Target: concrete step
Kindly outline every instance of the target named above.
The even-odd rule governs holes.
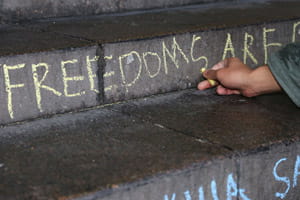
[[[0,122],[3,125],[55,114],[78,110],[121,101],[162,93],[195,87],[196,83],[201,79],[200,68],[211,66],[224,57],[237,56],[253,67],[266,62],[269,55],[284,45],[293,41],[299,41],[300,16],[298,9],[300,5],[299,1],[271,2],[252,3],[248,2],[237,4],[211,4],[152,12],[134,13],[128,13],[124,15],[105,15],[83,18],[65,18],[50,20],[39,20],[17,25],[3,25],[0,29],[1,40],[0,59],[1,66],[0,75],[0,107],[1,111]]]
[[[64,17],[69,16],[84,16],[101,14],[106,13],[114,13],[138,10],[157,9],[162,9],[172,7],[188,5],[195,4],[218,3],[230,2],[240,2],[240,0],[150,0],[128,0],[124,1],[118,0],[112,0],[108,1],[100,0],[85,0],[81,1],[77,0],[76,1],[72,0],[58,1],[60,0],[45,0],[41,1],[29,0],[1,0],[0,9],[0,22],[5,23],[15,23],[20,21],[36,19],[43,18]]]
[[[283,199],[292,200],[299,199],[300,149],[300,112],[285,94],[268,95],[250,99],[238,96],[223,97],[215,95],[213,90],[202,92],[191,89],[163,95],[125,102],[79,113],[71,113],[12,126],[7,126],[0,129],[0,199],[10,200],[45,199],[110,200],[114,199],[127,200],[190,200],[219,199],[246,200]]]

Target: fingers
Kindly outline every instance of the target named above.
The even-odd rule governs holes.
[[[214,87],[216,85],[212,85],[209,80],[203,80],[205,81],[201,81],[198,85],[198,89],[200,90],[203,90]]]
[[[217,74],[218,71],[226,67],[227,63],[228,63],[228,59],[224,59],[226,60],[223,60],[216,64],[210,69],[209,70],[201,71],[203,72],[203,76],[208,79],[215,80],[217,80],[218,79]]]
[[[234,78],[227,75],[234,72],[238,69],[233,67],[237,66],[239,69],[237,70],[241,71],[240,68],[241,64],[244,64],[237,58],[229,58],[224,60],[223,60],[215,65],[210,69],[209,70],[201,69],[202,73],[203,71],[203,75],[207,80],[203,81],[198,84],[198,88],[199,90],[203,90],[217,86],[216,91],[219,95],[231,95],[235,94],[240,95],[241,91],[239,85],[236,85],[236,83],[232,83],[232,78]],[[236,89],[228,89],[230,88],[238,88]]]
[[[234,95],[239,95],[242,93],[238,90],[230,89],[226,88],[221,85],[219,85],[216,90],[217,94],[222,95],[231,95],[236,94]]]
[[[218,85],[216,90],[217,94],[222,95],[239,95],[242,93],[238,90],[230,89],[226,88],[221,85]],[[200,82],[198,85],[198,89],[201,90],[206,90],[206,89],[214,87],[214,86],[211,85],[208,80],[207,80]]]
[[[217,70],[206,70],[203,74],[203,75],[206,79],[217,80]]]
[[[217,70],[221,69],[225,67],[228,61],[227,60],[226,58],[225,60],[223,60],[213,66],[211,69],[216,70]]]
[[[218,80],[217,73],[220,70],[226,67],[228,61],[229,60],[225,59],[214,65],[211,69],[207,70],[205,69],[207,68],[203,68],[201,69],[202,75],[208,80],[205,80],[201,82],[198,84],[198,88],[199,90],[203,90],[214,87],[220,84],[215,80]]]

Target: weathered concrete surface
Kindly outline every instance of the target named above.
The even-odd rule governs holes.
[[[299,1],[288,1],[284,3],[280,2],[264,2],[258,3],[249,2],[238,4],[200,6],[155,12],[112,16],[103,16],[81,19],[40,21],[33,25],[29,24],[29,27],[46,31],[56,32],[96,41],[103,44],[105,65],[104,80],[105,99],[107,103],[135,98],[182,89],[194,87],[201,77],[200,72],[201,67],[210,67],[224,57],[237,56],[251,66],[256,66],[266,63],[270,54],[286,44],[291,42],[300,40],[299,31],[300,25],[298,8],[300,5]],[[277,23],[271,23],[275,21],[282,21]]]
[[[215,199],[249,200],[280,199],[276,194],[284,194],[283,199],[294,200],[299,198],[299,185],[293,187],[293,181],[295,162],[297,156],[300,149],[299,144],[292,144],[288,145],[282,145],[271,147],[266,150],[249,156],[238,157],[213,161],[207,165],[196,165],[192,168],[180,171],[156,178],[150,179],[150,182],[140,182],[128,186],[124,186],[106,193],[100,192],[78,198],[75,200],[99,200],[122,199],[130,200],[141,199],[152,199],[157,200],[174,199],[183,200],[190,199],[194,200]],[[278,180],[275,176],[279,174],[282,177],[288,177],[287,183]],[[276,163],[285,158],[288,160],[277,167]],[[299,176],[296,176],[296,179],[299,183]],[[290,188],[286,187],[289,182]],[[275,169],[275,175],[272,173]],[[235,161],[233,166],[233,160]]]
[[[293,20],[293,21],[250,26],[214,31],[188,33],[172,36],[147,40],[134,41],[119,43],[105,44],[103,47],[106,58],[105,72],[107,76],[104,76],[104,85],[106,102],[112,102],[146,96],[154,94],[195,87],[197,83],[202,79],[200,69],[204,67],[209,68],[221,60],[226,57],[238,57],[250,66],[255,67],[266,63],[270,54],[286,44],[300,39],[298,32],[300,20]]]
[[[251,99],[239,96],[234,96],[226,98],[219,96],[215,96],[212,91],[206,92],[197,91],[191,92],[187,91],[180,93],[164,95],[155,99],[149,98],[133,101],[124,105],[116,105],[113,109],[142,119],[188,135],[210,143],[221,145],[226,148],[235,151],[241,151],[260,147],[260,145],[266,143],[269,145],[273,143],[272,141],[280,141],[289,138],[291,139],[299,135],[300,121],[299,114],[300,110],[286,97],[270,95],[258,99],[254,98]],[[278,111],[279,106],[285,112]],[[272,104],[268,106],[264,105],[270,103],[271,100]]]
[[[1,48],[0,49],[0,55],[1,57],[5,56],[9,56],[30,53],[35,53],[49,51],[67,49],[82,47],[94,46],[95,43],[86,40],[64,36],[60,34],[54,33],[44,32],[38,31],[34,31],[24,28],[20,26],[8,25],[0,25],[0,38],[1,36],[0,44]]]
[[[1,69],[0,74],[2,78],[0,95],[1,107],[5,113],[0,118],[0,124],[4,124],[60,112],[93,106],[103,103],[109,103],[194,87],[201,78],[200,67],[210,67],[224,57],[237,56],[253,67],[266,62],[270,53],[277,50],[282,46],[293,41],[299,41],[300,17],[297,7],[300,2],[287,2],[282,10],[282,3],[264,3],[243,3],[239,5],[220,7],[219,4],[167,10],[162,11],[91,17],[76,19],[61,19],[53,21],[40,21],[27,24],[22,24],[23,28],[19,26],[4,27],[0,29],[0,35],[4,39],[0,41]],[[233,20],[242,15],[246,20]],[[288,20],[275,23],[269,22],[280,20]],[[262,25],[248,25],[266,22]],[[49,74],[45,69],[49,66]]]
[[[41,1],[37,0],[0,0],[0,13],[1,21],[6,23],[18,21],[23,20],[28,20],[32,19],[53,17],[74,16],[82,16],[100,14],[105,13],[118,12],[122,12],[132,10],[136,10],[156,8],[161,8],[186,5],[198,3],[202,3],[225,2],[231,0],[150,0],[138,0],[140,1],[132,0],[112,0],[108,1],[102,0],[67,0],[63,1],[55,0],[45,0]]]
[[[181,92],[129,102],[75,114],[67,114],[48,119],[44,119],[14,126],[3,127],[0,131],[0,199],[7,199],[102,199],[148,200],[183,199],[244,199],[276,199],[274,195],[285,191],[287,184],[274,176],[288,177],[291,186],[285,199],[300,199],[299,185],[292,186],[294,180],[298,180],[299,165],[295,161],[299,153],[299,136],[300,132],[299,111],[285,95],[273,96],[265,96],[261,98],[247,99],[235,96],[221,97],[208,92],[189,90]],[[284,158],[288,160],[275,165]]]
[[[0,124],[5,124],[35,118],[42,116],[53,114],[95,106],[102,103],[101,93],[98,82],[98,69],[97,60],[94,60],[98,46],[57,51],[28,54],[0,58],[0,63],[3,63],[0,72],[0,77],[3,77],[0,82],[0,102],[1,100],[0,109],[1,109]]]
[[[37,121],[21,125],[2,128],[0,135],[0,199],[65,199],[62,197],[77,196],[86,193],[111,188],[116,188],[120,184],[128,183],[162,173],[184,168],[200,161],[204,163],[214,157],[223,157],[228,151],[209,144],[203,144],[193,138],[159,127],[147,122],[143,122],[135,117],[130,117],[104,109],[85,112],[87,113],[68,114],[51,119]],[[221,177],[218,183],[222,183]],[[161,197],[165,194],[160,193]]]
[[[100,56],[99,47],[91,42],[67,37],[52,33],[44,33],[32,31],[17,27],[6,27],[0,30],[0,35],[1,39],[0,44],[1,48],[0,53],[3,57],[0,57],[0,75],[1,79],[0,84],[0,107],[1,111],[0,124],[5,124],[35,118],[41,116],[58,113],[99,105],[102,101],[102,90],[99,89],[99,77],[103,76],[98,67],[98,61],[95,57]],[[101,76],[98,76],[100,72]]]
[[[139,12],[131,12],[122,14],[108,15],[101,15],[89,17],[67,18],[39,20],[27,23],[33,27],[46,31],[57,32],[97,41],[102,44],[129,40],[129,41],[148,38],[159,37],[183,33],[209,31],[219,29],[235,28],[240,26],[253,25],[296,19],[300,18],[298,10],[300,3],[299,1],[287,1],[281,2],[276,1],[272,2],[266,1],[245,1],[245,2],[225,4],[218,4],[198,5],[186,7],[179,7],[175,9],[168,9],[159,11]]]
[[[119,188],[105,193],[104,191],[90,194],[92,195],[82,195],[82,197],[74,198],[77,200],[107,200],[111,199],[134,200],[142,199],[145,200],[156,200],[175,199],[180,200],[193,199],[197,200],[208,199],[227,199],[227,188],[228,176],[232,176],[234,182],[238,181],[236,164],[233,159],[224,158],[220,160],[213,160],[206,164],[197,163],[190,167],[184,169],[158,175],[146,180],[127,185],[123,185]],[[236,195],[232,195],[231,200],[238,200]],[[249,188],[246,186],[247,194]],[[200,195],[202,191],[203,196]]]
[[[299,199],[299,184],[300,156],[299,154],[300,148],[299,144],[291,144],[287,143],[277,147],[270,147],[266,146],[267,151],[253,154],[242,157],[238,161],[240,168],[239,174],[241,175],[239,181],[239,185],[249,185],[246,183],[252,183],[250,184],[257,187],[251,187],[251,194],[248,195],[253,199]]]

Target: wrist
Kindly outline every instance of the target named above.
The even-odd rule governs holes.
[[[255,69],[250,73],[249,84],[249,89],[252,93],[252,96],[256,96],[258,95],[270,93],[279,92],[282,90],[280,86],[276,80],[272,73],[267,65],[263,65]]]

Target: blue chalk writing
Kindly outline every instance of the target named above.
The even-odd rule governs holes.
[[[251,200],[244,194],[245,190],[243,189],[238,189],[237,186],[236,182],[234,181],[233,176],[232,174],[229,174],[227,180],[227,200],[232,200],[232,197],[237,197],[238,195],[244,200]]]
[[[283,176],[279,176],[279,166],[289,159],[285,158],[282,158],[277,161],[274,166],[272,172],[274,177],[276,181],[279,181],[281,185],[285,184],[286,188],[284,192],[275,192],[275,197],[282,199],[286,198],[287,195],[291,188],[291,185],[294,189],[298,184],[298,180],[297,180],[300,175],[300,155],[297,155],[294,165],[293,177]],[[245,193],[245,189],[243,189],[237,183],[234,178],[234,176],[231,172],[227,177],[226,194],[226,200],[232,200],[236,198],[243,200],[251,200]],[[187,190],[183,193],[185,200],[199,200],[205,200],[205,195],[203,185],[201,185],[198,189],[198,197],[193,199],[192,197],[193,191],[189,190]],[[222,198],[218,192],[217,184],[215,179],[212,179],[210,184],[211,194],[213,200],[219,200],[219,195]],[[176,193],[173,193],[170,199],[168,195],[164,195],[164,200],[176,200]],[[289,172],[289,170],[285,170],[285,172]],[[280,189],[283,187],[279,187]]]
[[[213,200],[219,200],[217,193],[217,188],[215,180],[212,180],[211,183],[211,191],[213,198]]]
[[[294,169],[293,182],[293,187],[296,187],[297,185],[297,178],[299,174],[300,176],[300,170],[299,172],[300,168],[300,156],[298,155],[296,160]]]
[[[245,190],[244,189],[240,189],[239,192],[240,197],[244,200],[251,200],[244,194]]]
[[[246,189],[239,189],[233,177],[233,175],[232,173],[228,175],[227,180],[227,199],[225,200],[230,200],[234,199],[231,197],[240,197],[241,200],[252,200],[249,198],[244,194],[245,190]],[[214,178],[211,182],[211,189],[212,199],[215,200],[219,200],[217,185],[215,180]],[[201,185],[198,189],[199,196],[198,197],[199,200],[205,200],[205,198],[204,191],[202,186]],[[185,198],[185,200],[193,200],[192,197],[190,190],[186,190],[183,194]],[[175,200],[176,196],[176,193],[173,193],[172,196],[171,200]],[[164,196],[164,200],[169,200],[169,196],[167,194],[165,195]]]
[[[175,192],[174,194],[173,192],[171,200],[175,200],[176,196]],[[169,199],[168,195],[164,195],[164,200],[169,200]]]
[[[276,163],[273,169],[273,174],[275,178],[276,181],[280,181],[286,183],[287,187],[284,193],[281,193],[277,192],[276,191],[275,196],[280,198],[283,199],[284,199],[290,188],[290,181],[288,177],[280,177],[277,173],[277,169],[279,164],[282,162],[287,160],[287,158],[283,158],[276,162]]]
[[[205,200],[204,195],[203,187],[201,187],[203,186],[199,187],[198,191],[199,195],[199,200]]]
[[[191,195],[189,190],[188,190],[184,192],[185,199],[188,200],[192,200]]]

